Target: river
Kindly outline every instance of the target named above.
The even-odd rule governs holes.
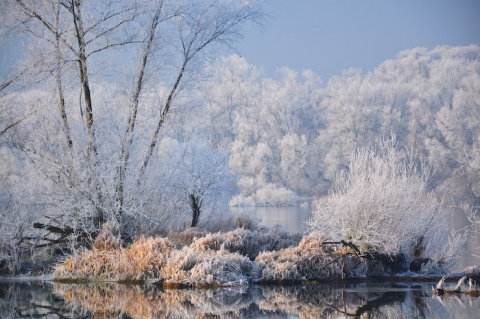
[[[403,284],[387,282],[364,283],[322,284],[308,286],[254,286],[230,288],[165,290],[151,285],[126,285],[114,283],[80,284],[65,284],[37,281],[17,282],[0,282],[0,318],[112,318],[132,319],[175,318],[372,318],[477,318],[480,308],[480,297],[474,298],[466,295],[450,296],[437,296],[432,294],[431,283],[413,284]]]

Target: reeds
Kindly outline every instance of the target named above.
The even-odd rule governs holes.
[[[297,245],[300,239],[278,228],[265,229],[261,229],[253,231],[248,229],[239,228],[232,231],[224,233],[207,234],[206,236],[194,240],[190,246],[195,249],[200,251],[215,250],[223,249],[230,252],[236,252],[253,260],[257,257],[260,252],[267,251],[272,251],[279,250]]]
[[[256,264],[258,272],[254,281],[259,282],[298,281],[305,280],[329,278],[330,277],[340,277],[342,273],[342,261],[338,256],[334,254],[334,250],[331,246],[321,245],[325,238],[321,234],[315,233],[308,236],[304,237],[298,246],[271,252],[264,252],[258,255],[256,259]]]
[[[173,251],[161,273],[162,285],[167,288],[190,287],[209,287],[232,286],[243,285],[248,283],[248,276],[253,267],[252,263],[248,258],[235,253],[230,253],[222,249],[218,251],[198,251],[188,247],[183,247],[182,249]]]
[[[90,280],[138,281],[142,281],[152,278],[160,278],[162,270],[171,251],[174,247],[173,243],[164,238],[158,238],[150,237],[148,238],[139,238],[131,245],[125,249],[120,247],[106,250],[95,249],[78,254],[66,259],[64,263],[59,265],[54,272],[54,278],[61,280],[75,280],[79,281]]]
[[[338,250],[335,245],[327,245],[328,239],[320,233],[312,233],[303,237],[299,242],[299,237],[276,228],[251,230],[241,228],[223,233],[206,233],[192,229],[171,237],[174,241],[167,238],[157,237],[138,238],[128,247],[122,247],[118,236],[105,234],[99,237],[92,250],[73,255],[58,266],[54,273],[54,279],[61,281],[91,281],[156,282],[167,288],[235,286],[244,285],[250,282],[261,283],[275,282],[284,283],[350,277],[364,277],[374,273],[380,276],[385,266],[381,260],[366,261],[359,256]],[[380,270],[376,272],[372,270],[377,263]]]
[[[155,237],[139,238],[126,248],[122,247],[119,234],[114,224],[107,224],[99,235],[92,250],[73,255],[58,266],[54,273],[54,279],[59,280],[87,281],[104,280],[138,282],[149,280],[157,281],[166,287],[194,287],[243,285],[249,282],[270,278],[274,280],[308,278],[316,276],[325,276],[332,273],[327,266],[334,257],[328,255],[320,243],[324,239],[317,234],[304,238],[296,248],[300,238],[277,228],[261,228],[254,230],[240,228],[224,233],[207,234],[196,230],[189,230],[172,237],[177,243],[165,238]],[[281,271],[280,268],[292,268],[294,272]],[[183,246],[179,243],[190,244]]]

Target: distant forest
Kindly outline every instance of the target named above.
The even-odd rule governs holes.
[[[476,46],[462,47],[438,47],[432,50],[417,48],[400,52],[395,59],[385,61],[372,72],[365,74],[356,69],[350,69],[324,83],[309,70],[299,74],[289,68],[281,69],[277,78],[264,77],[260,69],[237,56],[222,58],[211,67],[212,79],[202,90],[201,104],[191,121],[201,125],[202,136],[209,139],[209,146],[227,155],[229,168],[238,178],[236,185],[241,196],[260,205],[288,204],[296,200],[324,195],[328,192],[336,175],[343,170],[348,170],[348,164],[355,149],[368,146],[383,138],[395,137],[398,146],[414,153],[419,161],[425,161],[437,167],[431,179],[431,188],[455,204],[466,203],[479,205],[480,184],[480,48]]]

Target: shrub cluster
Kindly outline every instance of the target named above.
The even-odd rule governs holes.
[[[191,287],[240,285],[252,282],[314,279],[340,275],[339,258],[333,254],[331,246],[322,245],[324,237],[318,234],[313,234],[305,237],[300,241],[299,235],[293,235],[277,228],[260,228],[254,231],[242,228],[223,233],[206,233],[190,230],[177,234],[173,237],[176,241],[160,237],[137,238],[130,246],[124,248],[118,236],[105,234],[111,231],[115,232],[115,228],[107,223],[91,250],[76,254],[70,257],[57,267],[53,275],[56,280],[69,280],[80,281],[103,280],[140,282],[150,280],[161,282],[166,287]]]
[[[172,239],[161,237],[137,238],[129,247],[123,247],[121,242],[112,241],[112,236],[104,234],[98,237],[92,250],[73,255],[58,266],[54,273],[54,279],[61,281],[87,281],[156,282],[167,288],[232,286],[243,285],[250,282],[259,283],[288,283],[345,277],[360,277],[395,273],[406,269],[390,269],[382,261],[364,259],[338,245],[325,244],[329,239],[317,231],[301,238],[276,228],[262,228],[251,230],[241,228],[222,233],[207,233],[192,229],[176,234]],[[102,232],[116,229],[107,225]]]

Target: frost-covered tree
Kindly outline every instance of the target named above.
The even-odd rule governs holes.
[[[429,181],[432,173],[432,167],[417,161],[411,154],[396,147],[394,140],[387,140],[369,148],[360,149],[355,152],[349,165],[349,170],[340,175],[330,195],[316,200],[310,226],[314,230],[320,231],[335,240],[344,240],[352,243],[363,253],[381,252],[387,254],[403,253],[409,259],[428,258],[442,266],[448,266],[462,242],[463,238],[461,234],[453,234],[449,223],[450,209],[434,196],[430,189]]]
[[[2,31],[8,28],[10,33],[21,37],[19,53],[12,72],[2,83],[15,79],[15,91],[9,92],[7,104],[1,95],[2,110],[7,110],[12,119],[25,118],[1,137],[24,165],[17,191],[18,209],[31,212],[39,219],[46,215],[52,221],[94,234],[107,219],[116,218],[125,229],[137,231],[148,223],[157,224],[166,218],[164,187],[167,183],[165,161],[160,156],[158,144],[164,136],[179,134],[185,121],[195,121],[188,114],[196,104],[192,98],[196,83],[204,76],[202,72],[205,62],[233,44],[241,35],[242,25],[247,22],[260,22],[262,15],[258,1],[171,1],[167,0],[147,1],[111,1],[9,0],[2,3]]]
[[[232,56],[218,61],[212,73],[213,80],[204,89],[205,112],[209,116],[205,123],[215,135],[215,142],[224,150],[230,151],[230,167],[241,176],[238,185],[243,196],[254,200],[256,192],[266,187],[264,194],[274,194],[274,188],[289,190],[300,196],[326,193],[338,171],[348,168],[351,151],[358,147],[365,147],[378,136],[396,136],[398,144],[414,151],[438,167],[434,179],[437,190],[448,196],[449,201],[458,202],[465,197],[472,197],[476,176],[466,163],[472,163],[478,119],[476,115],[478,88],[478,46],[463,47],[438,47],[432,50],[416,48],[400,52],[395,59],[383,62],[372,72],[363,75],[359,70],[347,70],[340,76],[333,77],[324,88],[314,74],[307,71],[300,75],[288,69],[281,70],[277,78],[266,78],[254,67],[238,56]],[[451,185],[455,185],[455,195],[451,190]]]
[[[440,187],[447,189],[446,193],[450,192],[452,185],[458,190],[453,197],[454,199],[468,202],[474,205],[478,205],[480,196],[480,97],[480,75],[478,71],[480,67],[480,63],[473,61],[466,62],[459,59],[450,63],[454,65],[451,67],[457,69],[462,69],[462,76],[458,79],[458,83],[452,93],[452,98],[447,100],[436,115],[436,126],[441,134],[441,137],[437,143],[443,159],[441,163],[445,163],[445,166],[450,165],[452,173]],[[467,64],[463,68],[460,68],[459,63]]]
[[[211,80],[206,82],[200,93],[204,108],[204,114],[208,114],[204,124],[205,128],[211,132],[214,139],[214,143],[223,151],[229,152],[232,144],[237,134],[235,125],[237,117],[246,110],[254,110],[259,98],[261,90],[260,80],[261,72],[254,66],[250,64],[243,58],[236,55],[229,55],[231,56],[219,58],[214,64],[209,66],[208,70],[211,75]]]
[[[322,101],[322,104],[325,109],[325,115],[327,124],[322,133],[322,140],[327,144],[325,148],[324,162],[325,174],[328,178],[332,180],[338,170],[344,168],[347,164],[348,160],[346,155],[357,146],[366,144],[375,134],[372,129],[376,124],[376,114],[372,104],[369,101],[369,94],[364,91],[370,87],[363,78],[359,70],[352,70],[347,71],[340,77],[335,77],[330,80],[327,87],[326,95]]]

